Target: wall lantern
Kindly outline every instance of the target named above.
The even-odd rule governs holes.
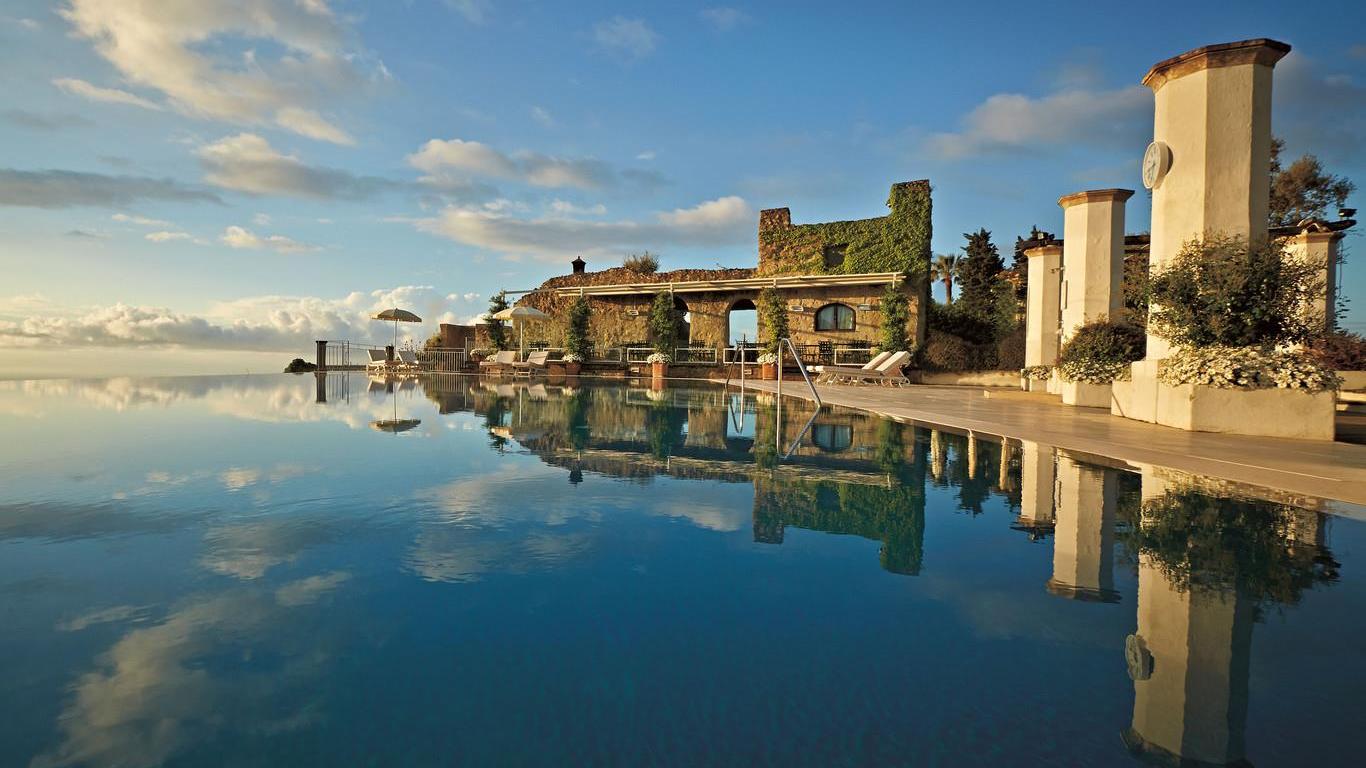
[[[636,317],[640,315],[640,310],[636,309],[627,309],[626,312],[627,316]]]
[[[805,310],[804,306],[799,304],[795,305],[789,305],[789,311],[793,313],[803,313]]]
[[[870,303],[863,303],[857,305],[857,310],[862,311],[871,311],[875,309],[875,305]]]

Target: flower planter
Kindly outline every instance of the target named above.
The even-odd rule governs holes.
[[[765,380],[777,380],[777,368],[776,364],[770,363],[765,363],[760,366],[760,379]]]
[[[1248,435],[1332,441],[1335,436],[1336,394],[1331,391],[1312,393],[1303,390],[1274,388],[1247,390],[1188,384],[1173,386],[1157,381],[1156,423],[1186,430]]]
[[[582,367],[582,362],[564,362],[564,368],[565,374],[569,376],[578,376]]]
[[[657,379],[667,377],[669,363],[656,362],[651,364],[652,377]]]
[[[1111,408],[1112,384],[1094,384],[1086,382],[1069,381],[1064,379],[1061,383],[1062,402],[1067,405],[1084,407]]]

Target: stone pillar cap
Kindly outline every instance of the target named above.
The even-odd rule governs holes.
[[[1057,204],[1064,209],[1078,204],[1097,202],[1125,202],[1134,194],[1134,190],[1118,188],[1082,191],[1060,197]]]
[[[1208,69],[1249,64],[1263,64],[1272,67],[1292,49],[1289,44],[1266,38],[1248,40],[1212,45],[1197,48],[1159,62],[1150,69],[1141,82],[1156,92],[1169,81]]]
[[[1064,248],[1061,240],[1056,242],[1031,247],[1024,250],[1024,253],[1027,258],[1031,258],[1039,256],[1051,255],[1056,253],[1060,254]]]

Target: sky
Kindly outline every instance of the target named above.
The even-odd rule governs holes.
[[[934,250],[956,251],[968,230],[987,227],[1005,253],[1033,225],[1061,234],[1060,196],[1086,188],[1140,187],[1139,159],[1152,134],[1152,95],[1138,81],[1154,62],[1205,44],[1271,36],[1295,47],[1275,73],[1273,127],[1292,157],[1313,152],[1333,172],[1366,183],[1366,6],[1319,2],[1290,14],[1283,3],[1242,3],[1233,15],[1221,4],[971,3],[699,3],[528,2],[492,0],[5,0],[0,13],[0,377],[274,371],[320,338],[383,342],[393,330],[367,316],[390,305],[412,309],[428,322],[402,331],[421,340],[440,322],[466,322],[484,310],[492,292],[533,288],[581,254],[592,269],[618,265],[624,254],[646,250],[659,254],[663,268],[755,265],[758,210],[787,205],[796,223],[882,216],[891,183],[928,177],[934,188]],[[1343,279],[1351,328],[1366,328],[1366,268],[1353,263],[1361,235],[1351,234]],[[1128,232],[1148,231],[1148,198],[1140,193],[1128,203]]]

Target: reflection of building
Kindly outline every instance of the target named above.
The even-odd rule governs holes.
[[[1119,600],[1113,581],[1114,537],[1117,503],[1117,488],[1115,470],[1082,464],[1064,451],[1058,455],[1055,514],[1053,575],[1047,585],[1050,592],[1075,599],[1111,602]]]

